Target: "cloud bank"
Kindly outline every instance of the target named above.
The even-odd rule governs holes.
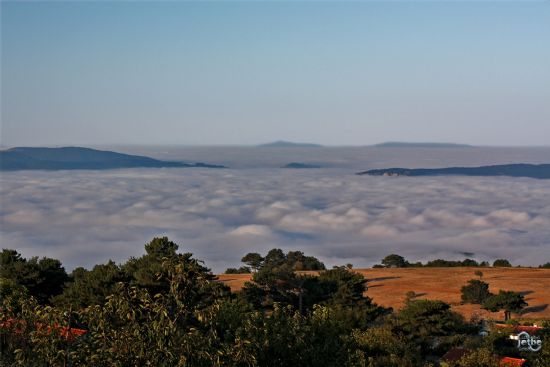
[[[437,258],[462,259],[470,251],[478,261],[508,258],[514,264],[537,265],[550,260],[550,188],[546,180],[488,177],[402,177],[398,178],[359,176],[337,169],[303,170],[257,169],[215,170],[197,169],[133,169],[112,171],[16,172],[3,174],[1,178],[0,238],[3,248],[15,248],[26,256],[48,256],[61,259],[68,269],[78,266],[88,267],[112,259],[121,263],[131,256],[140,256],[144,251],[143,245],[154,236],[167,235],[180,245],[180,250],[192,252],[216,272],[239,264],[241,256],[249,251],[264,252],[274,247],[290,250],[300,250],[320,258],[329,266],[351,262],[357,267],[372,266],[388,253],[396,252],[413,261]]]

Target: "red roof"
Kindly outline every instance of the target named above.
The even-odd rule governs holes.
[[[543,327],[535,326],[514,325],[500,324],[495,324],[496,327],[505,328],[512,328],[514,332],[521,332],[536,333],[536,332],[544,329]]]
[[[525,359],[514,358],[510,357],[502,357],[500,361],[500,365],[503,367],[522,367],[526,361]]]

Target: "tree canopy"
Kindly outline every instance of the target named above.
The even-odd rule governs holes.
[[[517,292],[500,290],[498,294],[489,297],[483,302],[482,307],[490,311],[495,312],[503,310],[505,313],[505,320],[511,319],[510,318],[511,313],[517,313],[521,311],[527,304],[525,301],[524,296]]]
[[[145,244],[145,254],[121,264],[109,261],[89,269],[76,268],[67,277],[59,261],[53,259],[23,258],[14,250],[3,250],[0,284],[0,366],[158,366],[221,367],[264,366],[423,367],[438,360],[451,346],[467,345],[479,359],[480,366],[491,366],[497,354],[507,349],[508,334],[500,339],[480,340],[477,325],[467,322],[445,302],[434,300],[418,300],[413,292],[402,309],[396,311],[376,305],[368,295],[368,279],[347,265],[311,273],[300,272],[301,267],[322,267],[318,260],[299,251],[284,252],[279,249],[269,251],[242,291],[233,293],[199,260],[189,253],[179,252],[179,246],[164,236]],[[488,297],[482,304],[489,309],[517,312],[526,304],[522,296],[514,292],[501,291],[495,296]],[[540,354],[528,358],[533,367],[547,367],[550,360],[548,349],[545,345]],[[480,279],[468,283],[475,298],[489,288]],[[475,366],[475,359],[467,357],[457,366]],[[40,279],[39,274],[56,282]]]
[[[488,298],[493,295],[489,292],[489,284],[477,279],[473,279],[468,281],[468,285],[463,286],[461,289],[461,298],[464,303],[481,304]]]

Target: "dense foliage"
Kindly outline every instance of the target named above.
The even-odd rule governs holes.
[[[417,267],[488,267],[489,263],[485,261],[479,262],[475,260],[467,258],[463,260],[454,260],[436,259],[428,261],[425,263],[419,262],[411,263],[402,256],[397,254],[390,254],[383,258],[380,264],[373,266],[376,268],[394,268]],[[499,259],[494,262],[493,266],[497,267],[508,266],[512,266],[506,259]]]
[[[68,276],[58,261],[51,259],[23,259],[16,251],[4,250],[2,256],[0,326],[1,366],[351,366],[432,366],[450,347],[468,345],[487,367],[504,348],[510,348],[504,334],[482,339],[478,335],[478,325],[466,321],[445,302],[410,298],[399,312],[378,306],[366,295],[368,280],[348,266],[325,270],[321,262],[300,252],[285,253],[275,248],[265,256],[247,255],[244,261],[254,274],[241,293],[232,293],[198,260],[188,253],[177,253],[178,246],[166,238],[155,238],[145,246],[146,254],[119,265],[111,261],[88,270],[77,268]],[[513,295],[499,293],[489,307],[517,309]],[[532,367],[548,366],[549,354],[546,345],[544,350],[532,359]],[[474,366],[473,356],[455,364],[459,366]],[[315,275],[295,271],[315,266],[319,272]]]
[[[284,266],[293,271],[325,270],[325,265],[316,258],[312,256],[306,256],[302,251],[290,251],[286,254],[280,249],[271,249],[264,258],[258,253],[248,253],[240,260],[247,265],[239,268],[229,268],[224,272],[227,274],[250,273],[251,271],[256,272],[263,268],[271,268]]]
[[[520,312],[527,304],[524,299],[523,295],[517,292],[500,290],[497,295],[493,295],[489,297],[483,302],[482,307],[490,311],[494,312],[504,310],[505,314],[505,320],[510,320],[510,314]]]
[[[473,279],[468,281],[468,285],[463,286],[461,289],[461,298],[463,302],[468,303],[477,304],[481,304],[490,297],[493,295],[489,291],[489,284],[480,280]]]

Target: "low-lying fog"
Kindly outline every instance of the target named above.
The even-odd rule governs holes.
[[[144,252],[143,245],[155,236],[167,235],[180,245],[180,250],[192,252],[216,272],[238,265],[243,254],[251,251],[263,253],[274,247],[290,250],[300,250],[320,258],[329,266],[351,262],[357,267],[372,266],[388,253],[399,253],[412,261],[438,258],[457,259],[472,257],[480,261],[507,257],[513,264],[536,265],[550,261],[550,181],[524,178],[488,177],[374,177],[353,175],[357,171],[391,166],[422,167],[468,166],[509,163],[550,163],[550,148],[407,149],[403,148],[238,148],[119,147],[114,150],[168,159],[226,164],[230,169],[134,169],[103,171],[33,171],[2,173],[1,178],[0,236],[2,247],[16,249],[26,256],[47,256],[61,259],[69,270],[77,266],[87,267],[111,259],[120,262]],[[281,169],[277,167],[292,162],[323,164],[321,169]]]

